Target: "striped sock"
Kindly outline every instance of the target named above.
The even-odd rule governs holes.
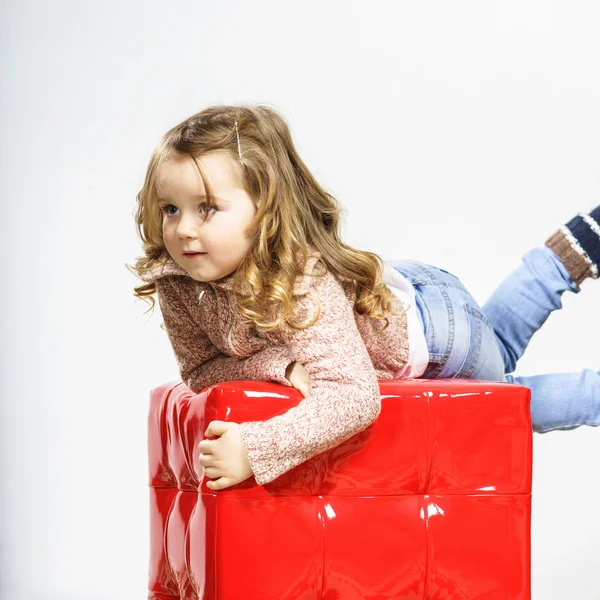
[[[549,247],[558,255],[572,278],[578,285],[588,277],[595,279],[599,278],[600,266],[600,204],[588,214],[579,213],[566,224],[560,227],[544,244]]]

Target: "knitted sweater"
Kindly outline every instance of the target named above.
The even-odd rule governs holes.
[[[273,332],[262,333],[243,327],[232,336],[231,332],[242,322],[232,284],[233,274],[217,280],[205,282],[195,280],[170,257],[141,277],[145,281],[154,281],[165,327],[177,360],[182,380],[195,392],[222,381],[241,380],[272,381],[291,386],[285,375],[287,366],[295,360],[303,365],[311,379],[310,393],[286,413],[264,421],[240,423],[241,436],[256,482],[262,486],[313,456],[339,444],[368,427],[379,415],[381,407],[378,379],[391,379],[395,373],[404,369],[409,355],[407,317],[400,300],[393,295],[391,323],[382,334],[372,335],[386,323],[357,313],[354,309],[356,295],[351,282],[336,278],[324,265],[317,250],[310,247],[304,273],[297,276],[293,290],[295,312],[293,322],[304,323],[313,319],[320,301],[321,311],[316,323],[305,329],[297,330],[285,325]]]

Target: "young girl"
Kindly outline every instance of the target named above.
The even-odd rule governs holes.
[[[152,300],[155,291],[183,381],[195,392],[223,380],[267,380],[298,388],[305,396],[297,406],[270,420],[240,423],[211,421],[200,444],[200,461],[211,489],[221,490],[253,476],[258,484],[266,484],[303,461],[338,444],[369,426],[378,416],[381,406],[378,378],[467,378],[517,383],[531,388],[531,413],[535,432],[600,424],[600,372],[589,370],[517,378],[510,375],[530,340],[552,311],[561,307],[561,295],[566,289],[578,294],[583,279],[597,279],[600,262],[600,205],[588,214],[578,214],[540,246],[526,253],[520,266],[502,282],[482,309],[455,275],[425,263],[404,260],[385,263],[377,254],[348,247],[339,238],[340,204],[317,183],[295,149],[288,127],[281,115],[267,106],[210,106],[167,131],[152,155],[138,199],[136,221],[145,252],[133,268],[145,283],[135,288],[135,296]]]

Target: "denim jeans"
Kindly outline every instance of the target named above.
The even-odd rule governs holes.
[[[562,307],[561,296],[565,290],[579,294],[580,288],[572,279],[560,259],[549,247],[535,247],[523,255],[521,264],[498,286],[484,306],[480,307],[458,278],[447,271],[422,262],[411,260],[387,261],[412,283],[415,289],[417,314],[423,327],[431,359],[422,378],[464,378],[507,382],[527,386],[531,391],[531,414],[534,431],[541,433],[557,429],[570,429],[583,425],[600,426],[600,371],[587,369],[574,373],[554,373],[516,377],[511,375],[531,338],[546,320],[551,312]]]

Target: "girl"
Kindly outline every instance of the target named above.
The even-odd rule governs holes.
[[[305,396],[297,406],[270,420],[240,423],[212,421],[203,435],[217,438],[199,442],[200,462],[213,490],[225,489],[253,476],[258,484],[266,484],[303,461],[338,444],[369,426],[380,413],[379,378],[466,378],[510,382],[530,387],[533,430],[545,431],[600,424],[600,371],[515,377],[511,374],[533,334],[560,305],[563,291],[578,293],[583,279],[597,279],[600,262],[600,207],[574,217],[540,246],[526,253],[520,266],[502,282],[482,309],[455,275],[428,264],[407,260],[385,263],[377,254],[348,247],[339,237],[340,205],[320,186],[297,153],[284,118],[267,106],[211,106],[178,124],[165,134],[153,153],[137,201],[136,222],[145,252],[133,268],[144,282],[133,293],[152,302],[155,291],[183,381],[195,392],[223,380],[270,380],[299,389]]]

